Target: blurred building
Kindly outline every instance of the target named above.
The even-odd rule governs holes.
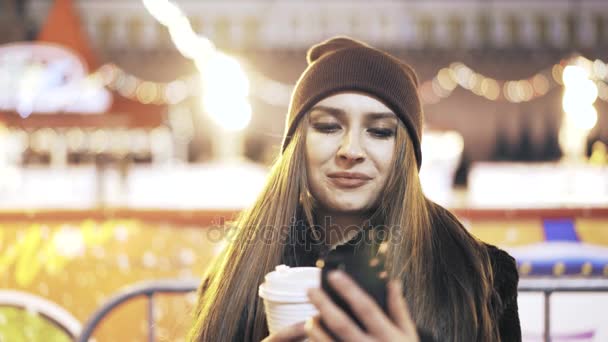
[[[252,79],[253,118],[248,131],[248,155],[256,160],[269,161],[276,150],[281,134],[288,96],[265,91],[274,82],[288,85],[293,84],[305,66],[304,51],[312,44],[336,34],[348,35],[390,50],[412,64],[418,72],[422,81],[431,80],[441,68],[457,61],[462,62],[478,73],[499,80],[525,79],[577,52],[592,60],[606,56],[608,48],[608,4],[598,0],[566,1],[338,1],[272,1],[260,0],[247,2],[227,1],[179,1],[180,6],[189,16],[193,28],[213,41],[217,46],[241,57]],[[490,101],[458,87],[450,97],[425,106],[429,126],[444,129],[455,129],[465,137],[465,160],[551,160],[560,157],[557,134],[561,118],[561,92],[559,86],[531,101]],[[99,55],[138,76],[158,81],[170,81],[178,77],[196,73],[194,65],[177,52],[166,29],[145,12],[140,1],[87,1],[77,2],[86,31]],[[209,144],[205,142],[205,119],[193,113],[197,133],[192,147],[195,159],[209,158]],[[590,142],[597,140],[608,141],[607,103],[598,100],[599,122],[590,135]],[[50,1],[34,1],[28,3],[27,17],[34,23],[42,24]]]
[[[547,281],[575,280],[576,287],[608,278],[608,171],[605,145],[596,144],[594,162],[531,163],[562,158],[559,133],[564,115],[564,69],[581,55],[596,75],[597,95],[594,105],[597,115],[586,143],[608,142],[608,2],[604,0],[411,0],[407,1],[319,0],[173,0],[189,17],[178,29],[190,29],[212,41],[217,48],[239,59],[248,80],[252,116],[243,136],[220,129],[203,104],[205,74],[186,54],[188,39],[178,41],[145,7],[155,0],[0,0],[0,226],[0,340],[71,340],[94,311],[125,285],[166,276],[177,281],[199,277],[222,246],[221,240],[233,217],[256,198],[268,172],[265,167],[278,155],[291,88],[306,65],[305,52],[313,44],[335,35],[347,35],[391,51],[413,65],[418,73],[428,130],[423,140],[424,164],[420,174],[426,196],[432,191],[453,208],[468,230],[483,241],[503,247],[516,258],[521,278],[548,277]],[[162,301],[152,310],[145,301],[135,301],[109,316],[96,333],[97,341],[140,340],[149,335],[144,317],[149,313],[157,320],[154,328],[160,340],[180,340],[185,334],[195,296]],[[603,321],[608,295],[554,294],[551,306],[554,340],[605,341],[608,329]],[[519,302],[525,341],[540,341],[545,330],[543,308],[550,308],[541,295],[523,294]],[[54,105],[61,96],[96,106],[92,113],[60,105],[56,111],[35,110],[31,101],[14,101],[8,95],[24,90],[25,100],[44,73],[47,89],[35,88],[41,104]],[[469,178],[468,190],[453,191],[451,180],[458,162],[457,181],[462,184]],[[101,101],[87,101],[86,91],[90,85],[99,92]],[[224,157],[242,148],[251,161]],[[58,54],[52,58],[31,52],[41,48]],[[63,92],[75,74],[81,82]],[[65,321],[46,322],[58,317],[69,318]]]

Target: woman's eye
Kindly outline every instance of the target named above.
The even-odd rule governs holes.
[[[325,133],[331,133],[335,132],[341,128],[340,125],[331,123],[317,123],[312,126],[318,131]]]
[[[374,136],[381,138],[388,138],[394,136],[395,134],[394,130],[390,129],[371,128],[367,130]]]

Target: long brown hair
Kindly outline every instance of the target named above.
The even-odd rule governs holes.
[[[387,182],[383,197],[378,199],[377,213],[381,220],[388,242],[386,265],[390,277],[403,280],[405,297],[417,326],[427,330],[438,339],[456,341],[500,341],[493,308],[499,303],[494,291],[491,265],[485,247],[467,232],[454,216],[425,197],[421,189],[413,147],[403,125],[399,125],[395,139],[396,143],[394,166]],[[232,240],[209,268],[204,277],[195,311],[195,323],[189,335],[189,341],[232,341],[239,337],[246,341],[261,341],[268,333],[262,302],[257,293],[258,285],[263,282],[264,275],[280,263],[286,245],[285,240],[300,205],[307,222],[313,222],[315,204],[308,194],[305,159],[305,138],[309,120],[303,119],[300,123],[285,151],[274,162],[265,186],[252,207],[242,212],[235,222]]]

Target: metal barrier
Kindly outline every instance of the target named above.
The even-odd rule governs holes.
[[[147,312],[148,326],[148,341],[151,342],[155,341],[154,330],[154,295],[161,293],[186,293],[195,291],[200,283],[200,279],[194,280],[168,280],[148,281],[137,284],[122,291],[113,297],[94,313],[85,325],[80,335],[77,340],[79,342],[88,342],[97,326],[110,311],[122,304],[136,297],[145,296],[148,298],[148,308]]]
[[[110,311],[135,297],[148,296],[148,342],[154,342],[154,295],[158,293],[188,293],[196,290],[200,283],[200,278],[192,280],[166,280],[142,282],[124,290],[112,298],[92,315],[86,324],[77,340],[79,342],[88,342],[97,326]],[[550,341],[550,295],[557,292],[608,292],[608,278],[582,278],[578,279],[562,278],[522,278],[519,283],[518,292],[542,292],[544,297],[544,341]]]
[[[551,341],[550,334],[551,329],[550,322],[550,300],[551,294],[558,292],[608,292],[608,279],[602,278],[522,278],[519,282],[518,292],[542,292],[544,297],[544,318],[543,339],[547,342]]]
[[[23,310],[23,312],[35,312],[37,317],[53,325],[54,327],[63,331],[68,338],[73,339],[82,331],[81,323],[68,311],[56,303],[42,297],[29,293],[21,291],[8,289],[0,289],[0,308],[10,308]],[[2,317],[2,320],[6,321],[6,317]],[[0,337],[0,340],[4,340],[5,337]],[[8,320],[10,323],[11,319],[9,316]]]

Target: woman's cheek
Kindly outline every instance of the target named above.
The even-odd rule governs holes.
[[[389,167],[394,151],[394,141],[380,141],[369,144],[368,148],[368,152],[369,156],[378,166],[381,171],[385,171]]]
[[[339,142],[339,138],[335,136],[329,136],[325,134],[316,134],[314,133],[307,137],[307,147],[308,156],[312,163],[322,163],[327,160],[332,158],[332,156],[336,153]]]

